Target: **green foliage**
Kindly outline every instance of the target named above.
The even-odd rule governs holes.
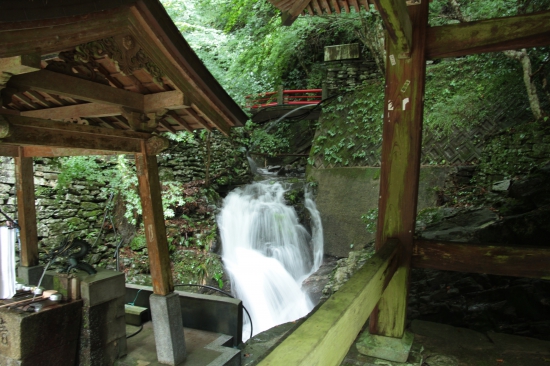
[[[376,233],[377,224],[378,218],[378,208],[369,210],[366,214],[365,214],[361,216],[362,221],[366,224],[366,228],[367,232],[372,233]]]
[[[382,136],[382,129],[381,118],[383,111],[383,88],[381,84],[376,83],[364,85],[344,96],[338,96],[331,104],[323,107],[323,115],[317,135],[313,143],[311,152],[312,156],[322,156],[324,161],[329,164],[339,164],[343,166],[356,165],[360,162],[364,162],[367,155],[378,155]],[[314,161],[310,159],[310,164]]]
[[[245,96],[273,90],[280,84],[288,88],[320,87],[324,77],[323,50],[326,45],[349,43],[357,40],[355,30],[361,25],[358,16],[354,20],[336,21],[342,17],[300,17],[291,27],[282,27],[280,23],[280,11],[266,0],[226,0],[188,1],[184,3],[174,0],[162,0],[163,5],[193,49],[220,83],[239,104],[244,105]]]
[[[141,235],[136,235],[131,241],[129,245],[132,250],[137,251],[142,250],[147,247],[147,244],[145,236],[143,234]]]
[[[550,161],[550,126],[543,122],[533,122],[535,123],[522,124],[506,129],[489,140],[484,150],[482,162],[478,166],[477,180],[481,183],[491,183],[494,179],[513,178],[519,175],[528,174],[536,168]]]
[[[103,162],[100,157],[90,156],[75,156],[73,157],[63,157],[58,159],[58,164],[61,168],[61,172],[58,176],[56,190],[66,189],[73,181],[80,180],[91,182],[105,183],[109,178],[110,172],[103,171]]]
[[[223,288],[223,266],[219,257],[212,253],[199,252],[191,250],[183,250],[174,254],[172,259],[174,264],[173,272],[175,283],[188,284],[207,284],[209,279],[210,279],[221,288]]]

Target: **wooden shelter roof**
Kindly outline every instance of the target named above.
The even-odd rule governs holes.
[[[8,146],[37,145],[37,137],[30,137],[29,128],[38,128],[42,132],[51,127],[80,134],[94,127],[98,135],[142,138],[153,132],[172,132],[205,128],[209,130],[216,129],[227,135],[231,127],[240,126],[247,120],[247,116],[218,83],[188,45],[158,0],[50,0],[46,2],[29,0],[5,0],[0,3],[0,83],[1,95],[0,118],[11,127],[10,136],[0,137],[5,155]],[[50,146],[68,147],[61,141],[57,143],[41,141]],[[120,152],[129,150],[121,147]]]

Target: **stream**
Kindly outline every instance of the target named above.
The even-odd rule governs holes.
[[[250,315],[254,335],[271,328],[279,324],[295,320],[308,314],[313,309],[314,304],[302,288],[302,282],[319,268],[323,260],[323,240],[320,216],[310,195],[306,189],[305,204],[311,218],[311,235],[299,221],[294,207],[286,205],[284,195],[290,186],[289,182],[269,180],[253,183],[230,192],[225,199],[218,220],[222,242],[222,257],[226,271],[230,278],[233,295],[241,300]],[[245,315],[243,322],[243,342],[250,337],[250,322]]]

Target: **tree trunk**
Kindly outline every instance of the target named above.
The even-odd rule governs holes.
[[[531,110],[535,119],[538,120],[542,117],[542,111],[539,98],[538,97],[536,86],[532,77],[532,68],[531,61],[526,49],[519,50],[521,51],[514,50],[504,51],[503,53],[508,57],[516,60],[520,62],[522,66],[523,72],[523,78],[527,93],[528,99],[530,104]]]

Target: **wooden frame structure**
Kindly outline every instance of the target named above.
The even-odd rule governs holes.
[[[438,242],[414,239],[419,177],[426,61],[438,58],[550,45],[550,10],[539,13],[434,27],[428,27],[428,1],[373,0],[372,4],[380,11],[386,30],[386,80],[378,226],[376,237],[376,255],[338,291],[259,364],[263,366],[284,364],[301,365],[321,364],[338,365],[342,361],[366,320],[370,317],[369,330],[371,334],[399,338],[404,335],[410,271],[411,267],[426,268],[550,279],[549,249],[539,248],[510,247]],[[283,24],[289,25],[300,15],[349,12],[351,8],[369,7],[367,0],[307,0],[303,1],[269,0],[283,12]]]
[[[0,3],[0,155],[15,157],[17,198],[22,244],[21,265],[27,267],[38,266],[38,252],[32,158],[76,155],[135,154],[154,292],[158,295],[168,295],[174,290],[168,253],[156,159],[156,155],[168,146],[168,141],[159,132],[192,131],[199,128],[216,129],[227,135],[231,127],[242,125],[248,118],[213,77],[190,48],[158,0],[52,0],[45,2],[26,0],[7,0]]]

